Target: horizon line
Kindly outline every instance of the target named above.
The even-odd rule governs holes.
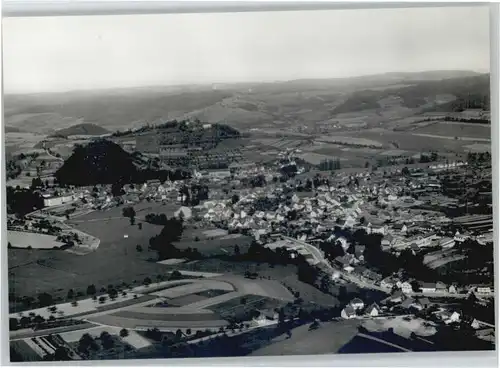
[[[315,77],[307,78],[307,77],[291,79],[275,80],[247,81],[221,82],[190,83],[174,84],[143,85],[114,87],[101,87],[90,89],[58,90],[56,91],[22,92],[7,92],[4,84],[4,96],[22,96],[48,94],[64,94],[73,93],[98,92],[120,90],[124,90],[158,88],[177,88],[200,87],[213,87],[218,85],[235,86],[239,84],[254,84],[259,85],[266,84],[285,83],[297,81],[311,81],[334,80],[343,80],[360,78],[364,78],[394,74],[420,74],[436,72],[466,72],[479,74],[477,76],[490,74],[492,70],[478,69],[428,69],[417,71],[394,71],[369,74],[365,74],[337,77],[322,77],[324,78]]]

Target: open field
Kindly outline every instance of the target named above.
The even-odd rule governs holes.
[[[57,241],[55,236],[37,233],[14,231],[8,230],[8,242],[11,243],[12,247],[21,248],[26,248],[30,247],[34,249],[52,249],[55,247],[60,247],[64,245],[64,243]]]
[[[191,262],[183,265],[183,269],[196,271],[209,272],[227,272],[236,275],[243,275],[247,271],[257,274],[265,279],[269,277],[276,283],[282,283],[296,291],[298,291],[303,299],[309,301],[309,300],[321,305],[333,306],[338,305],[338,300],[334,296],[323,293],[314,287],[298,280],[297,275],[297,271],[295,266],[276,266],[271,268],[267,263],[260,264],[249,262],[228,262],[216,259],[201,260],[203,261]],[[290,295],[287,290],[285,297]],[[257,279],[256,281],[270,281]],[[224,280],[230,281],[225,276]],[[273,293],[269,295],[273,296]]]
[[[424,152],[428,152],[438,150],[438,152],[445,152],[449,151],[456,152],[465,152],[464,146],[471,144],[469,141],[463,141],[448,137],[437,137],[421,136],[407,133],[409,132],[398,132],[381,129],[373,129],[357,132],[353,132],[352,135],[374,140],[378,140],[386,145],[390,145],[395,148],[407,151]]]
[[[186,280],[169,281],[145,286],[141,286],[128,290],[126,297],[120,294],[115,301],[106,301],[102,303],[89,299],[81,300],[75,306],[70,303],[58,304],[53,312],[46,308],[29,311],[47,318],[51,315],[81,319],[93,323],[123,328],[142,329],[155,327],[170,330],[191,328],[192,329],[216,328],[227,325],[227,319],[239,314],[246,320],[250,319],[248,312],[255,308],[275,308],[293,300],[293,296],[279,283],[269,280],[254,280],[246,279],[240,276],[222,275],[209,279],[190,280],[188,285]],[[223,318],[217,311],[206,309],[213,306],[220,306],[222,312],[226,313]],[[12,313],[12,317],[18,317],[22,314]],[[159,303],[165,300],[167,295],[166,306]],[[150,295],[137,294],[141,291]]]
[[[177,320],[159,320],[147,319],[125,318],[109,314],[96,317],[92,317],[90,320],[95,323],[112,326],[120,326],[121,328],[125,328],[139,330],[146,330],[152,328],[157,328],[161,330],[175,331],[178,329],[194,329],[192,330],[211,328],[217,329],[222,326],[226,326],[228,322],[224,320],[215,318],[204,320],[200,320],[190,319],[191,314],[187,314],[181,317],[178,314]]]
[[[160,312],[166,311],[167,308],[148,308],[152,310],[147,313],[142,313],[134,310],[122,311],[111,314],[112,316],[129,319],[147,320],[164,321],[191,321],[195,322],[210,321],[217,320],[218,316],[213,313],[202,313],[198,312],[184,313],[175,312],[171,311],[168,313],[155,313],[155,309],[160,309]]]
[[[168,300],[168,304],[169,306],[182,307],[187,306],[191,304],[206,300],[208,298],[195,294],[189,294],[187,295],[174,298]]]
[[[372,139],[358,137],[350,136],[339,136],[333,135],[331,136],[327,136],[315,139],[321,142],[334,143],[344,145],[357,145],[370,147],[371,146],[381,148],[383,144],[376,140]]]
[[[352,320],[337,322],[327,322],[321,323],[319,328],[309,332],[309,325],[303,325],[293,329],[291,338],[287,339],[285,335],[279,336],[271,341],[269,345],[252,352],[249,356],[269,356],[292,355],[315,354],[330,354],[337,353],[339,349],[354,337],[358,332],[357,328],[360,321]]]
[[[189,284],[183,283],[182,285],[175,287],[170,288],[152,293],[155,295],[172,299],[177,298],[188,295],[198,293],[203,291],[212,289],[217,290],[232,291],[236,289],[229,283],[221,281],[215,280],[194,280]]]
[[[171,203],[164,204],[160,202],[154,202],[142,201],[132,206],[136,212],[136,217],[138,220],[143,218],[150,213],[160,214],[164,213],[169,217],[173,216],[175,211],[181,206]],[[119,206],[104,210],[97,210],[69,222],[72,223],[93,222],[103,220],[111,220],[119,218],[127,219],[122,215],[123,208],[130,206],[128,204]]]
[[[79,217],[76,218],[79,220],[72,220],[67,223],[72,227],[89,234],[100,239],[100,247],[105,246],[109,246],[113,244],[126,244],[132,241],[143,246],[147,246],[149,239],[153,236],[158,234],[161,230],[160,226],[147,223],[143,223],[142,229],[139,229],[137,225],[131,226],[128,218],[120,217],[109,219],[99,219],[87,221],[83,220]],[[81,216],[86,218],[87,215]],[[140,221],[136,219],[136,223]]]
[[[219,278],[235,286],[236,290],[241,293],[244,294],[258,295],[282,300],[289,301],[293,301],[293,297],[291,293],[276,280],[257,279],[253,280],[244,278],[240,276],[226,275]]]
[[[476,143],[472,144],[464,146],[465,149],[472,152],[491,152],[492,148],[492,146],[491,144],[483,143]]]
[[[491,139],[491,127],[487,125],[453,122],[441,121],[438,121],[423,127],[420,127],[411,131],[413,133],[434,135],[439,136],[476,138],[485,139]]]
[[[100,334],[104,331],[114,335],[119,335],[121,328],[117,327],[99,326],[88,329],[65,332],[58,335],[66,342],[71,343],[78,342],[83,335],[87,333],[95,338],[100,336]],[[132,346],[137,349],[143,348],[151,345],[151,342],[134,331],[129,331],[129,335],[121,339]]]
[[[340,161],[345,160],[340,155],[338,156],[323,154],[318,153],[314,152],[308,152],[306,153],[298,154],[297,156],[303,160],[313,165],[318,165],[322,162],[326,160],[333,160],[338,158]]]
[[[433,252],[425,254],[425,255],[423,259],[423,263],[426,265],[439,259],[453,254],[457,251],[452,248],[450,249],[446,249]]]
[[[13,132],[5,134],[5,151],[7,155],[13,154],[24,153],[28,153],[32,152],[39,151],[36,147],[38,143],[45,139],[45,135],[36,134],[28,132]]]
[[[413,136],[417,136],[429,138],[443,139],[452,140],[456,140],[468,142],[488,142],[492,140],[489,138],[476,138],[463,136],[459,136],[451,137],[453,136],[440,135],[421,133],[412,133]]]
[[[148,239],[159,232],[159,227],[153,225],[145,224],[142,230],[138,230],[137,226],[130,226],[127,219],[123,219],[79,224],[77,228],[101,238],[100,247],[95,251],[82,256],[56,250],[34,250],[8,249],[9,283],[9,291],[14,293],[18,296],[33,296],[42,292],[48,292],[55,298],[64,298],[70,288],[76,291],[85,292],[88,285],[95,284],[97,288],[105,287],[110,284],[119,284],[123,282],[140,284],[145,277],[155,278],[159,274],[164,275],[167,271],[166,266],[156,263],[157,256],[155,252],[147,251]],[[144,252],[136,252],[136,244],[142,244]],[[123,238],[123,234],[129,234],[128,238]]]
[[[199,229],[195,229],[187,228],[184,233],[182,239],[178,242],[174,243],[176,247],[180,249],[195,248],[201,253],[207,256],[230,254],[234,254],[234,246],[238,244],[241,254],[245,252],[251,244],[252,238],[244,235],[238,237],[228,236],[229,235],[216,237],[214,236],[207,237],[203,233],[207,230]]]
[[[97,96],[92,95],[85,92],[76,92],[67,94],[48,94],[7,98],[6,103],[9,112],[6,116],[6,121],[12,126],[21,128],[26,127],[38,131],[43,131],[64,128],[77,123],[88,122],[99,122],[99,125],[111,131],[133,127],[137,122],[148,121],[155,121],[159,118],[170,119],[179,117],[188,112],[210,106],[231,95],[221,91],[215,91],[210,88],[206,90],[202,88],[193,90],[187,87],[162,87],[160,88],[133,88],[129,90],[119,89],[104,91]]]
[[[461,260],[466,258],[466,256],[465,255],[457,254],[451,254],[453,255],[446,256],[428,263],[427,266],[432,269],[435,269],[443,266],[449,263]]]
[[[211,305],[209,308],[220,315],[225,319],[236,322],[249,321],[253,316],[254,311],[259,310],[273,310],[276,308],[284,307],[285,303],[276,299],[253,295],[240,295],[240,297],[231,299],[218,304]]]

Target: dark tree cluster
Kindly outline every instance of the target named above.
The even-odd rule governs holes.
[[[487,151],[485,152],[469,152],[467,156],[467,162],[470,164],[480,164],[484,163],[491,164],[491,153]]]
[[[457,117],[447,116],[443,119],[446,121],[465,122],[469,123],[482,124],[489,124],[492,122],[491,121],[487,119],[477,118],[469,118]]]
[[[83,185],[108,184],[113,184],[121,182],[129,183],[137,170],[130,155],[123,150],[120,146],[110,141],[104,140],[91,141],[87,146],[76,146],[72,155],[66,160],[64,165],[54,174],[60,183],[82,186]]]
[[[145,217],[146,222],[156,225],[167,225],[168,221],[168,219],[166,215],[164,214],[157,214],[149,213],[151,214],[147,214]]]
[[[286,165],[282,166],[280,170],[283,175],[288,178],[294,177],[297,173],[298,169],[296,164],[288,164],[290,165]]]
[[[262,187],[266,185],[266,180],[264,176],[265,175],[259,175],[255,176],[247,178],[243,178],[241,181],[243,185],[249,186],[253,188],[258,187]]]
[[[253,206],[254,211],[275,211],[278,207],[280,202],[278,198],[270,198],[266,196],[267,197],[261,197],[254,201]]]
[[[338,158],[334,160],[330,159],[326,159],[322,161],[321,162],[318,166],[318,169],[322,171],[330,171],[337,170],[341,168],[340,159],[339,160]]]
[[[140,169],[134,156],[126,152],[117,144],[104,139],[100,139],[92,142],[85,146],[76,146],[72,155],[66,160],[64,164],[55,174],[57,181],[63,185],[88,186],[99,184],[112,184],[114,189],[112,194],[117,195],[123,195],[122,189],[124,185],[131,183],[143,183],[149,180],[157,179],[164,181],[168,179],[173,180],[182,180],[190,177],[189,173],[180,169],[174,171],[146,169]]]
[[[7,209],[8,213],[15,214],[22,216],[32,212],[40,209],[44,207],[43,199],[39,193],[31,189],[23,189],[17,188],[7,187]]]
[[[201,253],[195,248],[189,248],[182,250],[177,248],[173,243],[180,240],[184,229],[182,219],[172,218],[168,220],[159,234],[150,238],[149,243],[150,249],[156,251],[158,254],[159,259],[180,258],[197,259],[201,259],[202,257]]]

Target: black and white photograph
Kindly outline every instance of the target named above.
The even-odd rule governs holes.
[[[11,16],[3,19],[3,115],[7,240],[9,345],[11,362],[22,362],[154,359],[295,356],[335,354],[495,351],[495,310],[491,113],[490,96],[490,6],[463,5],[256,11],[178,12],[159,14]]]

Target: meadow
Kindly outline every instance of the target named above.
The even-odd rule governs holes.
[[[318,329],[311,331],[309,329],[309,325],[302,325],[291,330],[292,336],[287,339],[285,334],[279,336],[270,341],[270,344],[252,352],[249,356],[265,356],[288,355],[317,354],[331,354],[335,353],[358,333],[359,320],[348,320],[337,322],[327,322],[321,323]]]
[[[49,249],[44,250],[8,249],[9,281],[9,292],[18,296],[34,296],[42,292],[48,292],[58,301],[64,301],[69,289],[84,293],[88,285],[95,284],[98,289],[110,284],[117,285],[124,282],[134,285],[140,285],[146,277],[154,279],[159,275],[164,275],[171,270],[172,266],[157,263],[158,257],[157,252],[148,250],[150,238],[161,232],[162,226],[150,224],[141,220],[148,213],[166,213],[169,218],[178,207],[172,204],[163,205],[153,202],[142,202],[134,206],[136,213],[136,225],[130,225],[129,219],[122,216],[122,206],[105,211],[95,211],[68,221],[70,226],[100,239],[100,244],[96,251],[83,255],[77,255],[62,251]],[[181,240],[175,244],[179,249],[196,248],[203,254],[207,256],[218,254],[233,254],[235,245],[239,246],[242,253],[250,245],[251,238],[243,236],[237,238],[228,236],[216,237],[207,237],[204,233],[207,229],[187,225]],[[136,249],[137,245],[142,247],[141,252]],[[138,223],[142,223],[142,229],[139,229]]]
[[[116,285],[125,282],[132,284],[141,284],[145,277],[153,278],[166,272],[165,266],[156,263],[157,259],[157,253],[148,250],[149,238],[158,234],[161,230],[160,226],[143,223],[141,231],[137,225],[132,226],[127,218],[121,217],[121,209],[103,212],[96,211],[73,220],[68,223],[77,229],[98,237],[101,241],[97,250],[82,256],[58,250],[36,250],[8,249],[9,283],[9,291],[19,296],[34,296],[42,292],[48,292],[55,298],[63,301],[70,287],[76,292],[85,292],[88,285],[95,284],[97,288],[106,287],[110,284]],[[141,253],[136,250],[137,244],[142,246]]]
[[[7,238],[12,247],[19,248],[47,249],[51,249],[63,246],[64,243],[57,241],[55,236],[37,233],[24,232],[16,231],[8,231]]]
[[[438,136],[455,137],[475,138],[484,139],[491,139],[491,127],[487,125],[466,123],[458,122],[438,121],[423,127],[412,130],[413,133],[434,135]]]

